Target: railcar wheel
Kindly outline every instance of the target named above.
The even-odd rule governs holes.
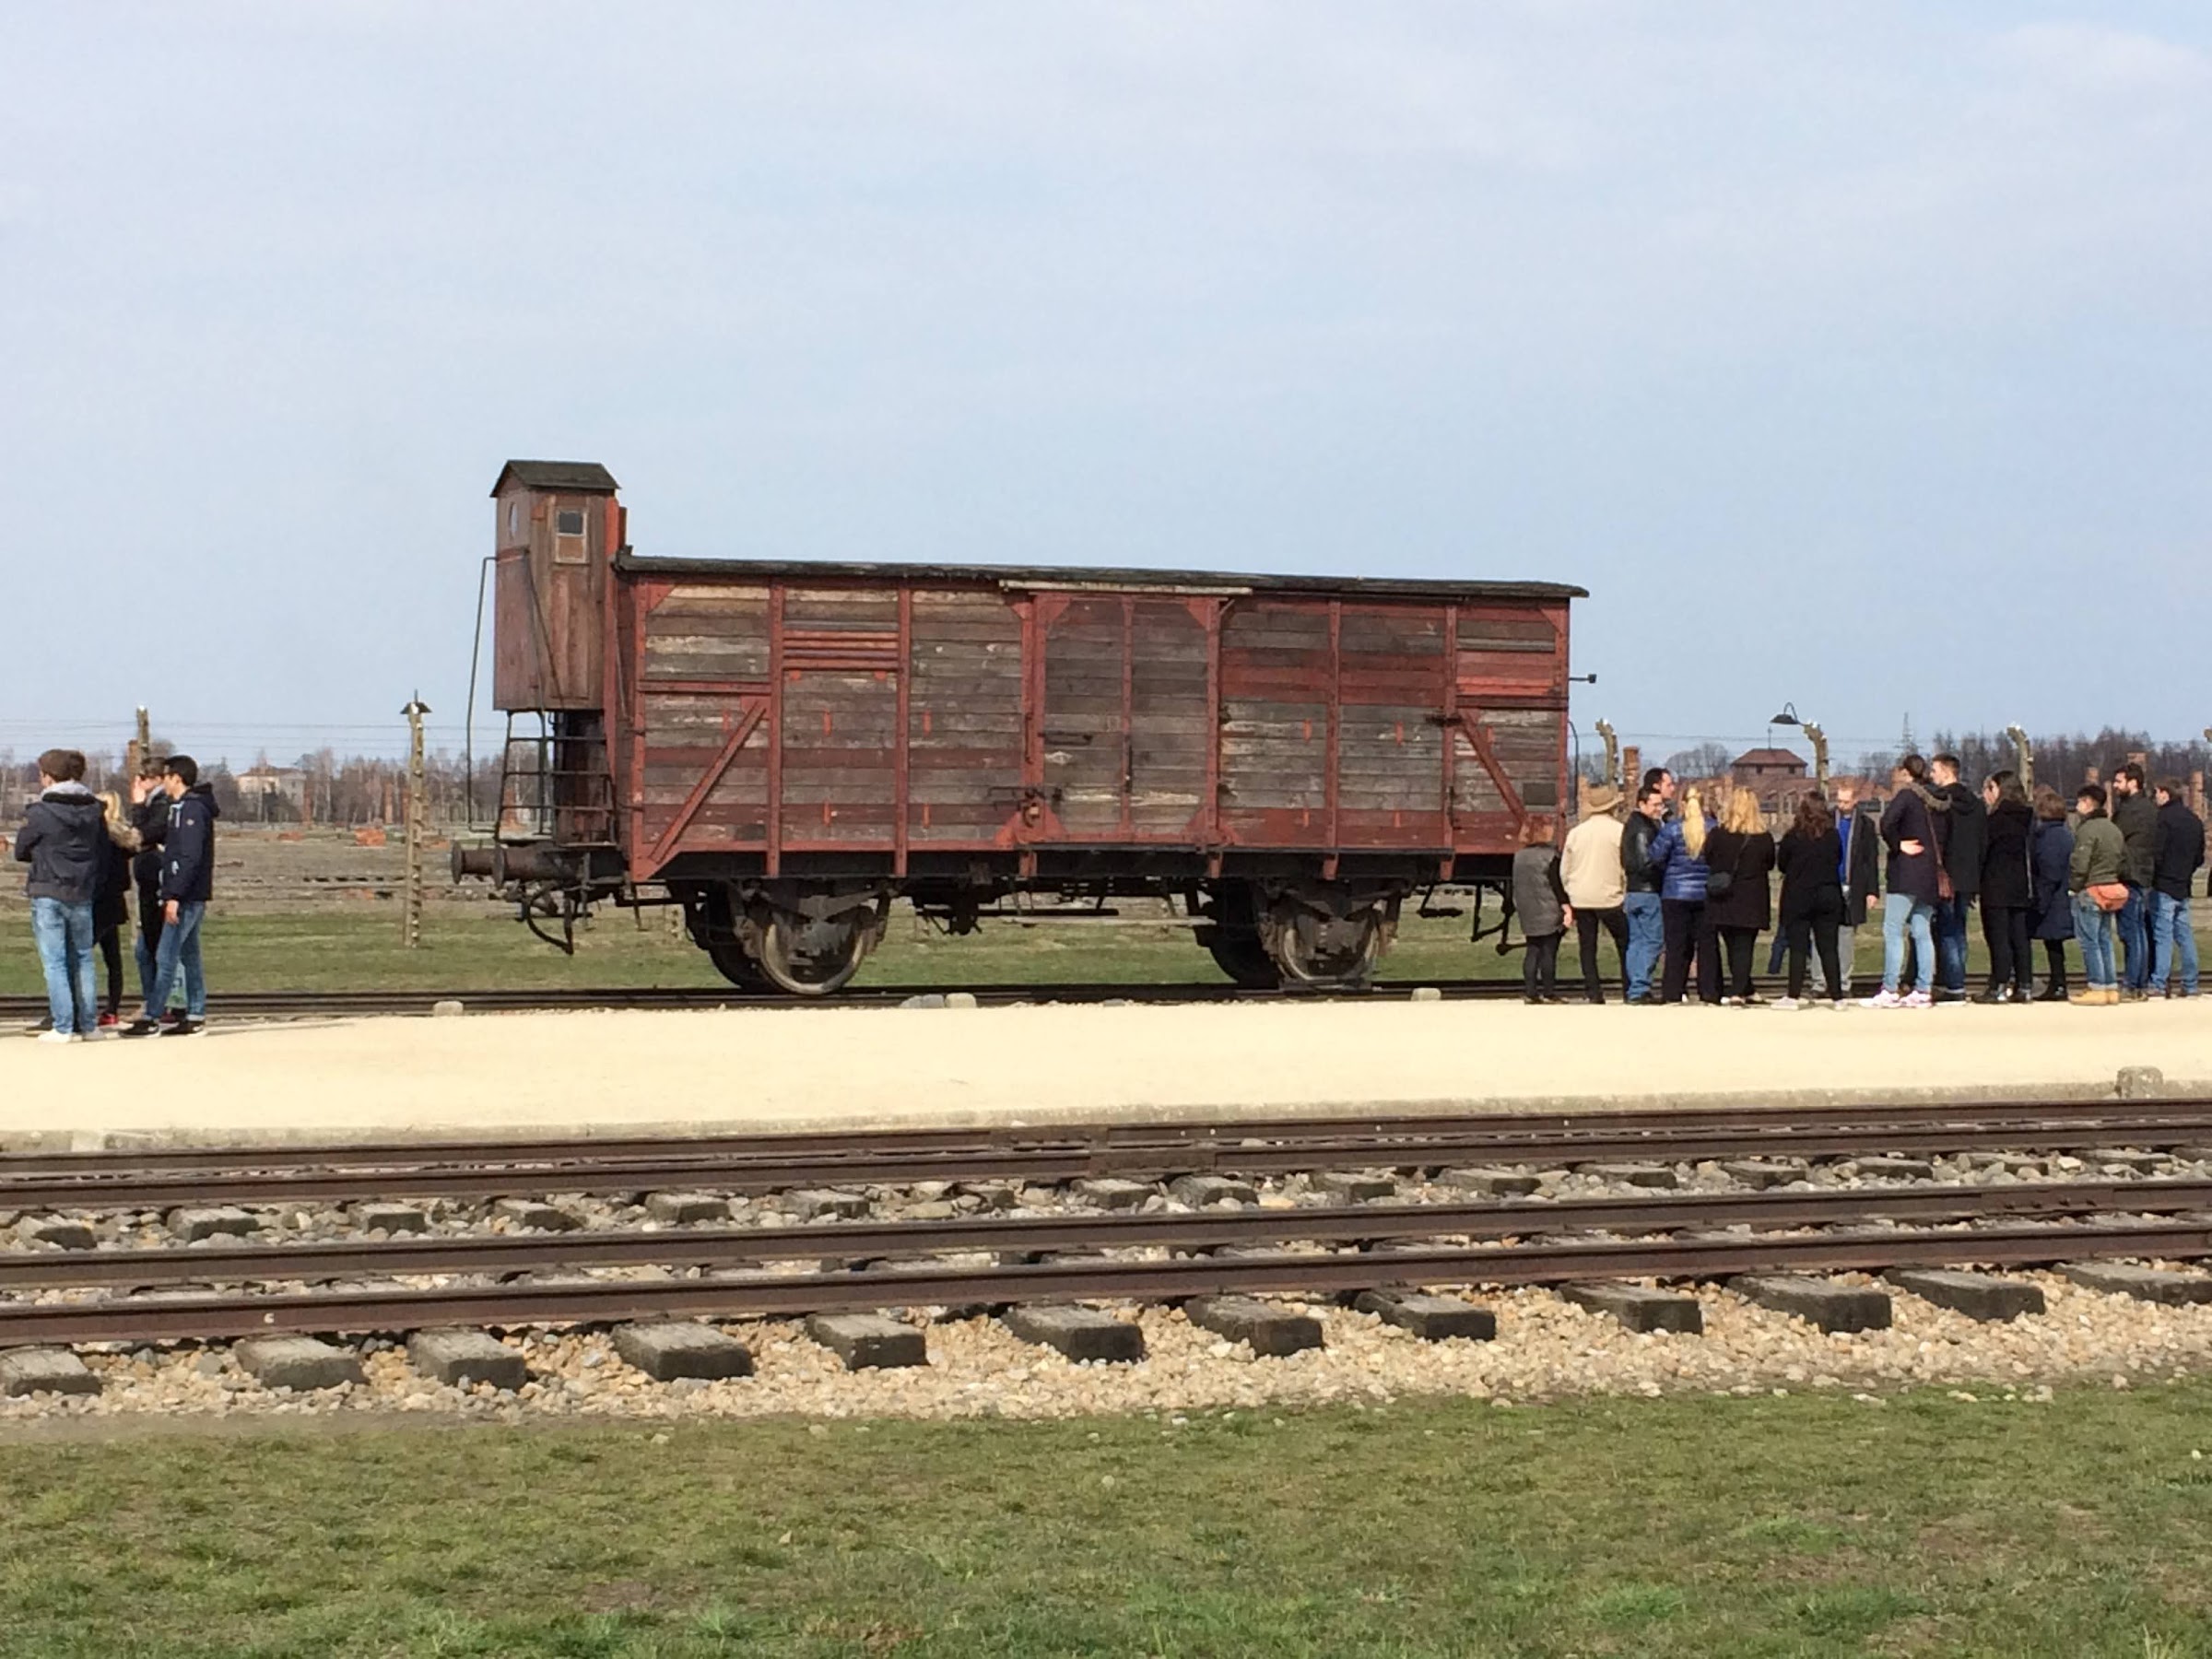
[[[1381,953],[1386,934],[1384,907],[1370,902],[1347,902],[1335,894],[1283,895],[1271,903],[1259,932],[1269,956],[1286,983],[1335,988],[1357,988],[1366,983]]]
[[[714,967],[733,985],[747,992],[768,994],[778,988],[763,971],[760,965],[737,940],[714,941],[705,947]]]
[[[1353,988],[1366,984],[1379,955],[1380,931],[1371,916],[1334,923],[1312,928],[1288,927],[1278,931],[1271,959],[1286,982],[1314,986]]]
[[[1282,974],[1256,931],[1241,931],[1215,928],[1204,943],[1216,963],[1237,984],[1249,989],[1270,990],[1279,987]]]
[[[1231,881],[1220,884],[1212,890],[1204,914],[1208,924],[1195,930],[1196,941],[1207,950],[1220,970],[1237,984],[1249,989],[1270,990],[1278,988],[1282,978],[1263,937],[1259,925],[1260,901],[1250,882]]]
[[[797,996],[827,996],[843,989],[864,963],[878,935],[874,917],[867,912],[848,912],[833,918],[803,918],[778,910],[759,928],[759,969],[777,987]]]

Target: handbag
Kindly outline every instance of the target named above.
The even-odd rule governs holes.
[[[2124,909],[2128,901],[2130,889],[2124,883],[2101,883],[2089,886],[2084,890],[2100,911],[2108,913],[2116,912]]]
[[[1731,895],[1735,883],[1734,872],[1726,869],[1709,871],[1706,886],[1707,900],[1724,900]]]

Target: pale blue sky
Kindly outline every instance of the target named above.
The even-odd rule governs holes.
[[[1950,725],[2132,723],[2180,736],[2212,723],[2198,637],[2211,591],[2212,14],[2194,5],[1687,4],[634,5],[0,4],[1,517],[12,616],[0,647],[0,747],[94,737],[145,700],[183,738],[237,759],[389,731],[411,688],[458,722],[489,483],[507,455],[603,460],[622,481],[639,548],[655,554],[1083,562],[1572,580],[1594,590],[1578,625],[1576,717],[1651,735],[1751,735],[1784,698],[1847,740]]]

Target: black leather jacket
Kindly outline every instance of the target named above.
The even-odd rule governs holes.
[[[1659,874],[1653,870],[1650,853],[1651,845],[1661,826],[1641,812],[1630,811],[1623,832],[1622,861],[1627,892],[1657,894],[1661,889]]]

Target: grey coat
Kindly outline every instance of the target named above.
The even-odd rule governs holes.
[[[1560,877],[1558,849],[1550,845],[1524,846],[1514,853],[1512,869],[1512,888],[1514,910],[1525,936],[1535,938],[1564,932],[1566,896]]]

